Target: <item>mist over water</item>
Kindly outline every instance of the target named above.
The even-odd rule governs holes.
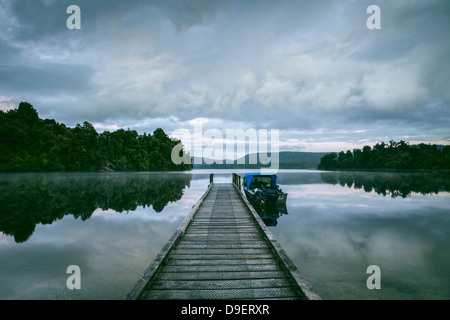
[[[123,299],[145,269],[172,235],[209,184],[209,173],[215,173],[214,183],[231,182],[231,171],[208,170],[195,170],[182,173],[100,173],[0,174],[0,299]],[[283,191],[288,193],[287,214],[280,215],[270,230],[322,299],[450,299],[450,255],[449,251],[450,211],[449,175],[442,172],[327,172],[311,170],[280,170],[277,181]],[[66,270],[69,265],[79,265],[81,272],[81,290],[69,290],[66,285],[67,276]],[[381,272],[381,289],[368,290],[365,282],[369,276],[366,272],[368,265],[379,265]],[[238,170],[242,176],[246,170]]]

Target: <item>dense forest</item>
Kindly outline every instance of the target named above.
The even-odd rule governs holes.
[[[40,119],[37,112],[33,106],[26,102],[21,102],[17,109],[4,112],[0,110],[0,171],[97,171],[104,170],[127,171],[144,171],[191,170],[193,165],[185,164],[175,165],[171,159],[172,148],[180,142],[168,137],[164,131],[159,128],[154,131],[153,135],[145,133],[141,135],[134,130],[127,130],[121,129],[113,132],[107,131],[99,134],[90,123],[85,121],[83,125],[77,124],[75,128],[70,128],[51,119]]]
[[[330,153],[322,157],[318,166],[319,170],[329,170],[342,169],[347,170],[358,169],[427,169],[446,170],[450,169],[450,146],[440,146],[428,144],[422,144],[410,146],[408,142],[403,141],[397,142],[391,140],[389,144],[383,143],[377,143],[374,147],[365,146],[361,149],[354,149],[352,153],[350,150],[337,153]]]

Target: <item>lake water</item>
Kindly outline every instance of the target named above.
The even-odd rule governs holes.
[[[0,174],[0,299],[123,299],[134,286],[138,278],[169,239],[206,189],[210,173],[215,173],[215,183],[230,182],[232,171],[211,171],[195,170],[183,173],[62,173]],[[270,230],[319,295],[324,299],[450,299],[450,184],[449,173],[415,172],[326,172],[302,170],[280,170],[277,183],[288,195],[287,212],[271,222]],[[70,274],[66,272],[69,265],[78,265],[81,272],[81,289],[68,289],[66,282]],[[371,264],[379,267],[380,289],[368,289],[366,282],[371,275],[366,270]]]

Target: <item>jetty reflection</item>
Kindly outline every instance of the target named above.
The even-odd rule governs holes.
[[[122,174],[53,174],[1,175],[0,180],[0,232],[13,236],[17,243],[25,242],[29,239],[38,224],[50,224],[68,215],[85,220],[89,219],[94,211],[98,209],[106,210],[110,209],[117,212],[134,211],[140,206],[145,208],[151,206],[156,213],[162,212],[165,206],[181,199],[184,189],[190,187],[191,175],[187,174]]]

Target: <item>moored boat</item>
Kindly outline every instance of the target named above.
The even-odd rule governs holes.
[[[280,214],[287,214],[286,205],[287,195],[289,194],[283,192],[277,184],[277,176],[273,174],[250,173],[252,174],[246,174],[243,179],[243,189],[246,196],[250,203],[260,215],[263,214],[271,214],[275,213]]]

